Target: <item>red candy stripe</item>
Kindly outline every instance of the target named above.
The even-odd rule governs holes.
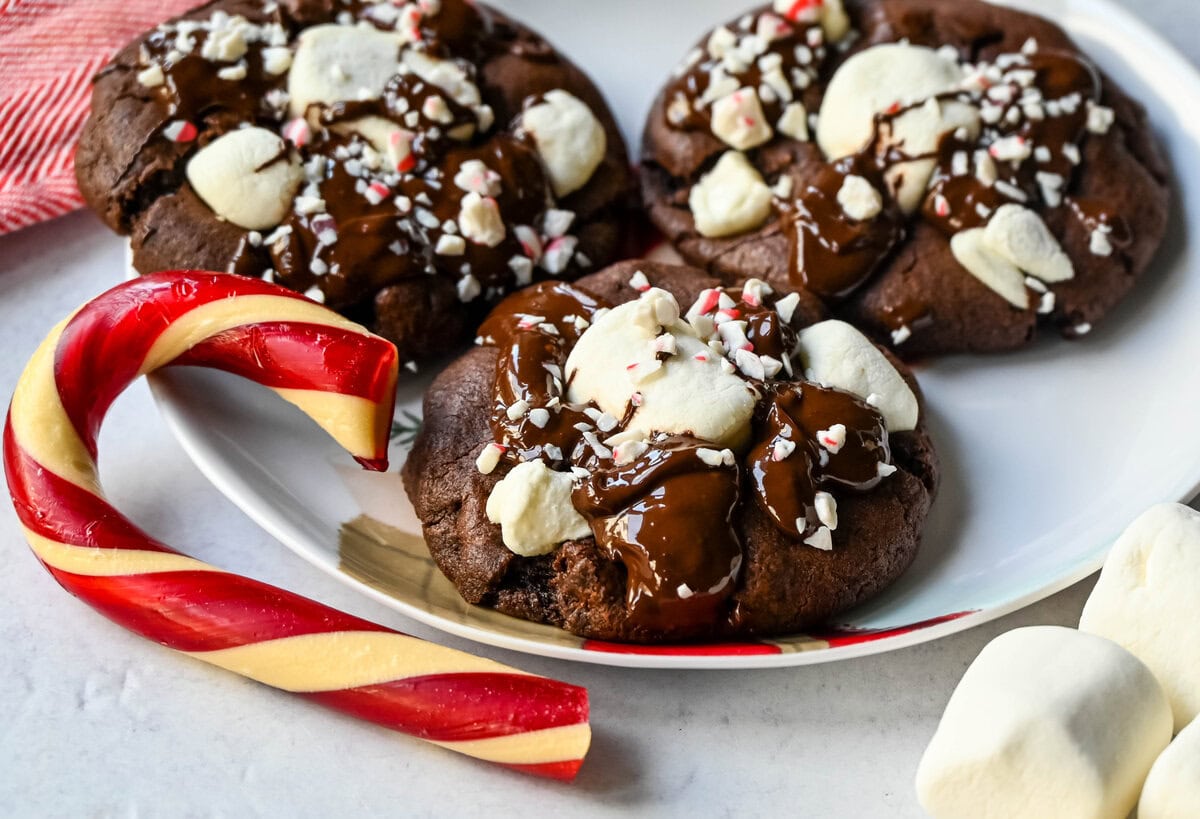
[[[292,292],[261,281],[214,273],[182,271],[152,275],[121,285],[98,297],[53,333],[34,356],[17,387],[4,432],[3,457],[13,504],[37,556],[62,586],[117,623],[153,641],[347,713],[524,772],[560,779],[574,778],[590,740],[586,690],[412,638],[263,583],[209,567],[153,540],[111,506],[99,491],[95,464],[97,435],[106,410],[125,387],[141,373],[171,365],[207,366],[232,372],[277,390],[344,438],[353,455],[365,465],[386,469],[387,430],[393,407],[398,358],[394,346]]]

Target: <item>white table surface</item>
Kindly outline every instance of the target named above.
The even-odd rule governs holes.
[[[1009,617],[932,643],[869,658],[803,668],[738,672],[666,672],[577,665],[476,646],[414,623],[311,568],[261,531],[204,480],[164,427],[142,383],[118,401],[101,437],[102,477],[116,504],[155,536],[216,563],[402,630],[589,687],[596,740],[576,784],[566,786],[512,774],[321,709],[164,650],[118,628],[60,590],[29,552],[7,503],[0,510],[0,584],[7,613],[0,617],[0,816],[290,816],[499,814],[504,815],[684,815],[921,816],[911,785],[919,757],[959,676],[986,641],[1006,630],[1028,624],[1075,624],[1094,577]],[[80,213],[0,240],[0,396],[6,400],[24,363],[46,331],[71,309],[121,278],[124,246],[91,215]],[[707,13],[721,2],[681,3],[680,30],[668,32],[611,31],[591,23],[587,3],[564,2],[536,24],[598,79],[609,99],[628,97],[643,111],[658,81],[628,49],[661,51],[652,60],[665,66],[721,14]],[[1192,59],[1200,63],[1200,5],[1192,0],[1123,0]],[[521,16],[532,0],[497,3]],[[641,125],[631,116],[621,124],[632,137]],[[724,7],[734,14],[743,4],[726,1]]]

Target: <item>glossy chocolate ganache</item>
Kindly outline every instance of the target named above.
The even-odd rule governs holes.
[[[773,284],[801,289],[819,296],[832,310],[866,320],[899,347],[933,321],[962,322],[961,316],[937,316],[951,305],[894,278],[864,299],[860,295],[911,241],[927,257],[948,243],[953,261],[938,262],[942,277],[972,275],[1018,311],[1047,317],[1071,336],[1086,332],[1087,299],[1079,296],[1091,271],[1125,254],[1139,239],[1121,208],[1128,204],[1119,186],[1080,184],[1084,176],[1117,172],[1114,168],[1089,166],[1088,155],[1111,155],[1113,148],[1089,150],[1093,142],[1122,138],[1099,71],[1049,23],[966,0],[959,5],[935,0],[882,4],[859,0],[780,1],[717,28],[685,58],[663,92],[647,126],[648,196],[655,218],[689,257],[724,273],[722,258],[751,258],[740,240],[778,247],[777,235],[786,241],[787,274],[768,278]],[[1029,35],[1014,48],[994,45],[1009,40],[1003,23],[1046,36],[1047,43]],[[1145,242],[1153,247],[1163,226],[1151,217]],[[684,224],[671,209],[685,206],[692,219]],[[927,225],[945,238],[939,242],[924,234]],[[774,261],[777,249],[757,251]],[[967,291],[947,279],[950,291]]]
[[[197,196],[196,212],[207,209],[219,222],[215,244],[230,244],[228,271],[274,280],[364,321],[405,293],[408,312],[427,310],[421,288],[462,302],[464,316],[515,287],[548,276],[575,277],[612,253],[615,234],[606,226],[625,207],[627,180],[624,153],[609,116],[590,83],[537,36],[483,6],[461,0],[421,0],[407,3],[348,0],[227,0],[156,28],[135,49],[100,72],[98,84],[124,82],[139,105],[150,106],[157,122],[141,151],[147,155],[165,153],[175,164],[128,195],[140,200],[159,188],[187,182],[182,197]],[[134,230],[137,254],[161,240],[152,224]],[[393,337],[392,325],[382,319],[374,328]],[[84,153],[95,152],[90,131]]]
[[[479,472],[505,471],[487,502],[488,518],[500,524],[505,546],[526,558],[553,553],[564,541],[591,536],[602,554],[623,566],[627,628],[639,634],[704,634],[729,621],[748,548],[742,526],[748,504],[756,506],[794,549],[830,552],[838,547],[838,498],[868,494],[896,472],[889,446],[889,423],[903,431],[915,428],[918,410],[915,395],[879,350],[850,326],[832,320],[798,330],[797,295],[776,294],[762,281],[750,280],[741,288],[707,288],[683,314],[675,298],[637,271],[630,281],[641,297],[617,306],[582,287],[560,282],[538,284],[505,299],[481,326],[478,344],[497,349],[489,424],[493,439],[478,455]]]

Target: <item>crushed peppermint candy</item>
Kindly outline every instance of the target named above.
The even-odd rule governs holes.
[[[648,451],[650,447],[649,443],[643,440],[634,440],[617,444],[612,450],[614,462],[618,465],[624,465],[632,462]]]
[[[833,547],[831,531],[827,526],[820,526],[813,534],[802,541],[806,544],[822,551],[831,551]],[[806,522],[802,518],[797,520],[797,527],[803,532]]]
[[[526,400],[519,399],[506,409],[506,416],[511,421],[515,421],[525,416],[530,411],[530,406]]]
[[[460,301],[464,302],[468,302],[472,301],[480,295],[482,291],[480,284],[474,276],[468,273],[460,278],[456,283],[456,292]]]
[[[1091,232],[1089,242],[1089,251],[1094,255],[1102,257],[1109,257],[1113,252],[1113,246],[1109,238],[1111,228],[1106,225],[1100,225]]]
[[[483,449],[476,460],[476,466],[479,472],[486,475],[491,474],[499,463],[500,459],[506,451],[507,447],[494,443],[489,443]]]
[[[189,122],[182,120],[175,120],[166,124],[163,129],[163,134],[165,138],[174,143],[189,143],[195,140],[198,135],[198,131],[195,125]]]
[[[847,430],[844,424],[838,423],[827,429],[819,430],[816,435],[818,443],[823,448],[832,454],[837,454],[842,448],[846,441]]]
[[[775,441],[772,448],[772,460],[778,462],[786,459],[796,450],[796,443],[787,439],[780,438]]]
[[[830,493],[823,491],[819,491],[815,493],[814,502],[814,507],[819,521],[831,531],[836,530],[838,525],[837,508],[837,504],[834,498]]]
[[[777,313],[785,323],[791,323],[795,310],[799,303],[800,297],[798,293],[793,292],[776,301],[774,307]]]
[[[698,447],[695,451],[698,458],[707,465],[712,467],[729,466],[733,466],[735,462],[735,457],[732,451],[728,449],[719,450],[710,448]]]
[[[1096,104],[1088,99],[1087,106],[1087,130],[1094,134],[1102,135],[1107,133],[1115,121],[1115,114],[1112,108]]]

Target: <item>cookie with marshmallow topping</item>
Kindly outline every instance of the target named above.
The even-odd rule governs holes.
[[[591,80],[535,33],[496,11],[464,0],[414,0],[410,2],[217,0],[154,28],[126,47],[99,74],[77,157],[77,176],[86,200],[115,231],[131,234],[135,268],[141,271],[185,267],[223,270],[275,280],[360,320],[397,343],[407,364],[449,351],[464,343],[477,322],[503,293],[545,277],[574,277],[604,264],[616,255],[632,190],[626,152],[614,120]]]
[[[846,323],[828,319],[816,299],[777,292],[760,280],[731,289],[695,268],[627,261],[569,284],[542,284],[518,292],[500,304],[479,330],[478,347],[448,366],[425,395],[424,425],[402,474],[434,560],[468,602],[593,638],[653,642],[796,632],[879,593],[911,563],[936,486],[938,469],[916,383],[903,365]]]
[[[652,219],[685,258],[732,284],[751,277],[821,298],[830,310],[907,357],[933,353],[1004,350],[1027,344],[1042,327],[1074,338],[1086,333],[1134,287],[1165,234],[1169,201],[1166,166],[1141,108],[1103,75],[1058,27],[1038,17],[977,0],[826,0],[804,4],[779,0],[713,29],[679,63],[648,115],[643,140],[643,197]]]

